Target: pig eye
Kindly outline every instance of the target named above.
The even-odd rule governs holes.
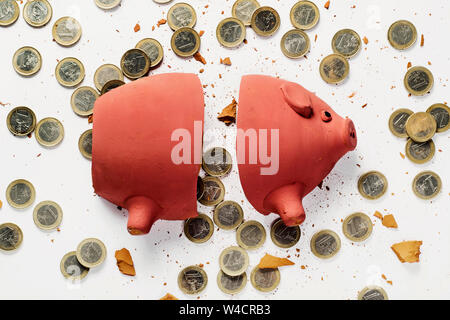
[[[330,122],[332,120],[332,116],[330,112],[326,111],[322,111],[321,117],[324,122]]]

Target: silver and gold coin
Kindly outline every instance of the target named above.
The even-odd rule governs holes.
[[[167,21],[171,29],[175,31],[181,28],[185,27],[192,28],[195,26],[197,19],[196,13],[193,7],[186,3],[177,3],[170,8],[167,15]]]
[[[184,27],[176,30],[172,36],[171,41],[171,47],[175,54],[181,57],[188,57],[192,56],[197,53],[200,47],[201,40],[198,34],[194,29],[188,27]]]
[[[36,117],[33,111],[28,108],[23,106],[19,106],[10,111],[7,117],[7,125],[8,129],[13,135],[18,136],[25,136],[31,134],[35,130],[36,124]]]
[[[74,91],[71,97],[71,105],[72,109],[76,114],[80,116],[85,117],[89,116],[93,114],[94,105],[96,101],[99,96],[98,92],[92,87],[85,86],[79,88]]]
[[[324,81],[330,84],[337,84],[343,81],[348,75],[350,70],[350,66],[346,58],[339,54],[332,54],[322,59],[320,66],[320,75]]]
[[[78,146],[81,153],[85,158],[91,160],[92,158],[92,129],[89,129],[82,134],[79,139]]]
[[[360,242],[365,240],[371,236],[373,228],[372,222],[370,219],[366,214],[358,212],[350,215],[344,220],[343,225],[343,232],[346,237],[351,241]]]
[[[241,248],[236,246],[232,246],[227,248],[223,250],[219,258],[219,262],[221,270],[226,274],[230,276],[237,276],[243,274],[247,270],[249,263],[249,257],[246,251]]]
[[[206,206],[214,206],[218,204],[223,201],[225,194],[225,188],[222,182],[218,178],[214,177],[203,177],[204,187],[204,192],[202,196],[199,201],[200,203]]]
[[[341,247],[341,242],[339,236],[334,232],[330,230],[323,230],[314,234],[311,240],[310,245],[311,250],[316,257],[323,259],[328,259],[336,255],[339,251]]]
[[[36,126],[35,137],[39,144],[46,147],[53,147],[59,144],[63,140],[64,136],[64,128],[61,122],[54,118],[48,117],[50,118],[45,118],[38,122]]]
[[[304,30],[308,30],[314,27],[318,22],[320,17],[320,13],[317,7],[313,2],[307,1],[298,1],[292,8],[290,14],[290,19],[293,26],[298,29]]]
[[[260,269],[259,267],[255,267],[251,273],[250,279],[253,287],[259,291],[264,292],[270,292],[274,290],[279,285],[281,277],[280,273],[278,269]]]
[[[36,193],[33,185],[28,181],[23,179],[19,179],[12,182],[8,185],[6,192],[6,198],[8,203],[14,208],[19,209],[23,209],[27,208],[32,205],[35,199]]]
[[[235,18],[226,18],[219,23],[216,29],[216,36],[220,44],[226,47],[230,48],[235,47],[241,44],[244,40],[246,36],[245,26],[239,19]]]
[[[389,128],[392,133],[396,136],[400,138],[404,138],[408,137],[408,135],[406,131],[406,123],[408,119],[414,112],[408,109],[407,109],[401,108],[403,109],[398,109],[394,111],[391,115],[389,119]]]
[[[388,186],[388,182],[385,176],[381,173],[377,171],[371,171],[364,174],[359,178],[358,183],[358,190],[363,197],[371,200],[378,199],[386,193]]]
[[[53,26],[52,33],[54,40],[59,44],[63,46],[72,46],[80,40],[82,33],[82,29],[80,24],[75,18],[69,17],[63,17],[58,19]]]
[[[243,290],[245,288],[247,281],[247,275],[245,272],[239,275],[235,276],[230,276],[225,273],[221,270],[218,273],[217,280],[217,284],[220,290],[225,293],[228,294],[236,294]]]
[[[63,212],[60,206],[56,203],[52,201],[43,201],[38,204],[34,209],[33,214],[33,218],[34,222],[38,228],[45,230],[52,230],[58,227],[61,223],[63,216]]]
[[[214,210],[214,214],[213,218],[216,225],[220,228],[226,230],[234,230],[242,223],[244,216],[242,208],[239,204],[233,201],[224,201],[217,206]]]
[[[292,59],[300,58],[304,56],[308,52],[310,48],[310,40],[307,34],[301,30],[297,29],[289,31],[283,35],[280,45],[282,51],[284,55]]]
[[[98,239],[94,238],[89,238],[82,241],[78,246],[76,252],[76,256],[78,260],[84,267],[89,268],[93,268],[98,266],[102,264],[106,258],[107,251],[105,246],[103,242]]]
[[[390,27],[388,31],[388,39],[390,43],[395,49],[402,50],[406,49],[412,46],[416,42],[417,36],[417,32],[415,26],[411,22],[404,20],[400,20],[393,23]]]
[[[85,75],[85,69],[82,63],[78,59],[71,57],[67,57],[69,58],[65,58],[58,63],[55,70],[55,75],[57,80],[62,86],[67,87],[75,87],[81,83],[84,79]]]
[[[280,17],[277,11],[271,7],[265,6],[264,7],[260,7],[254,11],[251,21],[251,27],[258,35],[267,37],[272,35],[279,29],[280,25]]]
[[[12,251],[17,249],[21,244],[23,240],[23,234],[21,228],[16,225],[12,223],[5,223],[0,225],[0,250],[8,251]]]
[[[120,5],[121,4],[121,0],[95,0],[96,5],[100,8],[104,10],[109,10],[114,8]]]
[[[103,95],[114,89],[115,89],[123,85],[125,85],[125,82],[121,80],[110,80],[105,84],[101,90],[101,95]]]
[[[264,243],[266,239],[266,233],[265,229],[263,225],[257,221],[248,221],[238,227],[236,234],[236,238],[238,245],[244,249],[248,250],[252,250],[260,248]]]
[[[130,49],[122,56],[121,63],[121,68],[124,75],[131,80],[135,80],[140,78],[144,76],[149,73],[151,62],[149,58],[145,52],[139,49]]]
[[[332,48],[333,52],[341,55],[347,58],[351,58],[357,54],[361,47],[361,39],[357,32],[351,29],[344,29],[337,32],[334,36],[332,40]]]
[[[38,50],[32,47],[27,46],[21,48],[16,51],[13,57],[13,61],[12,62],[14,70],[19,74],[23,76],[30,76],[35,74],[41,69],[42,63],[42,59],[40,54]]]
[[[425,171],[420,173],[414,178],[412,186],[413,190],[417,197],[427,200],[435,197],[441,190],[442,186],[442,182],[439,176],[435,173],[431,171]]]
[[[232,167],[232,159],[230,153],[225,149],[220,147],[216,147],[211,149],[204,153],[202,161],[202,167],[205,172],[209,175],[215,177],[219,177],[223,176],[227,174],[231,171]]]
[[[178,285],[181,291],[187,294],[196,294],[202,292],[206,287],[208,282],[208,278],[206,272],[201,268],[197,266],[189,266],[184,269],[179,273],[178,278]]]
[[[434,83],[434,79],[432,73],[426,68],[421,66],[417,66],[409,69],[405,75],[404,79],[404,83],[405,87],[409,93],[416,96],[420,96],[424,95],[430,91]]]
[[[66,254],[62,259],[60,265],[60,270],[64,277],[70,280],[81,280],[89,273],[89,269],[80,264],[78,260],[76,255],[76,251],[73,251]]]
[[[101,91],[105,84],[110,81],[113,80],[118,80],[123,81],[124,77],[121,69],[116,66],[112,64],[104,64],[97,69],[94,75],[94,84],[98,91]]]
[[[405,148],[406,156],[413,162],[418,164],[422,164],[427,162],[431,160],[435,153],[435,145],[432,139],[424,142],[416,142],[409,138]]]
[[[150,60],[151,64],[151,68],[153,68],[159,65],[163,59],[164,55],[163,47],[162,46],[158,40],[151,38],[146,38],[138,42],[135,48],[140,49],[146,53]]]
[[[436,104],[434,104],[428,108],[426,112],[431,114],[435,119],[437,124],[437,132],[441,133],[447,131],[450,127],[450,109],[447,105],[440,103]]]
[[[278,218],[272,223],[270,235],[271,235],[271,238],[275,245],[282,248],[290,248],[297,244],[300,239],[301,235],[301,231],[299,226],[295,226],[291,227],[286,226],[281,218]]]
[[[406,131],[409,137],[416,142],[425,142],[431,139],[435,135],[437,128],[437,124],[434,117],[429,113],[423,112],[415,113],[409,117],[406,123]]]
[[[185,221],[184,226],[184,232],[187,238],[191,241],[195,243],[204,243],[210,239],[214,231],[214,226],[212,221],[207,215],[203,214],[199,214],[197,217],[191,218]]]
[[[26,22],[33,27],[42,27],[46,25],[50,21],[52,17],[52,8],[50,4],[47,0],[28,0],[25,4],[23,10],[23,15]]]
[[[251,24],[251,19],[254,12],[254,11],[260,7],[260,4],[255,0],[237,0],[234,4],[232,8],[232,15],[233,17],[239,19],[246,26],[250,26]]]
[[[198,176],[197,183],[197,191],[196,196],[197,194],[197,200],[200,200],[202,197],[204,193],[205,188],[203,180],[200,176]]]
[[[388,298],[387,294],[383,288],[376,286],[371,286],[364,288],[358,295],[358,300],[388,300]]]
[[[19,16],[20,9],[16,1],[14,0],[0,0],[0,26],[7,26],[11,25],[16,22]]]

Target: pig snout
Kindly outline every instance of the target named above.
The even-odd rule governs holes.
[[[351,151],[355,149],[357,145],[357,139],[356,130],[353,121],[347,118],[346,120],[345,118],[345,123],[344,127],[343,136],[344,142],[349,151]]]

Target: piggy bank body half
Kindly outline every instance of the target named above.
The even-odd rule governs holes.
[[[250,75],[242,78],[239,97],[237,124],[238,128],[237,141],[237,152],[240,179],[246,197],[256,210],[263,214],[278,213],[287,226],[300,225],[305,219],[305,213],[302,203],[303,198],[322,182],[342,156],[356,147],[357,143],[355,128],[351,120],[340,117],[322,100],[298,84],[266,76]]]

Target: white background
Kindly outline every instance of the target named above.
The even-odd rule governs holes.
[[[432,161],[421,166],[400,157],[406,142],[395,137],[388,131],[387,120],[394,109],[404,107],[423,112],[433,103],[448,101],[450,7],[447,0],[420,1],[380,0],[358,1],[332,0],[329,11],[324,8],[325,0],[315,1],[321,12],[320,24],[308,32],[313,46],[306,59],[290,60],[282,55],[279,45],[282,34],[290,29],[289,11],[296,0],[260,0],[261,4],[273,6],[279,11],[282,21],[280,30],[271,38],[260,38],[247,27],[248,44],[233,50],[222,48],[215,39],[215,29],[220,20],[231,15],[232,1],[190,0],[198,14],[197,31],[205,30],[200,51],[209,63],[205,66],[192,59],[179,59],[170,49],[171,30],[167,24],[152,31],[158,20],[165,17],[170,5],[158,5],[149,0],[123,0],[121,7],[106,13],[95,6],[93,0],[52,0],[53,17],[49,25],[36,30],[25,23],[22,14],[13,26],[0,29],[0,101],[10,105],[0,106],[0,198],[4,203],[0,213],[0,223],[13,222],[23,228],[24,240],[20,249],[12,253],[0,253],[0,298],[127,299],[157,299],[169,292],[182,299],[198,298],[184,295],[177,286],[177,275],[184,266],[203,263],[210,280],[200,299],[230,299],[217,288],[218,256],[223,249],[235,243],[235,232],[217,231],[206,244],[198,245],[189,242],[182,233],[182,222],[158,221],[149,235],[134,238],[126,232],[126,213],[94,195],[90,175],[90,162],[82,157],[77,146],[79,135],[91,126],[86,120],[75,115],[70,106],[72,90],[61,87],[53,76],[57,60],[72,55],[85,63],[86,75],[83,85],[93,86],[93,76],[97,67],[105,63],[119,64],[122,54],[144,37],[154,37],[164,45],[165,57],[162,65],[151,73],[206,71],[199,75],[205,85],[206,119],[205,149],[212,146],[224,146],[234,155],[235,126],[227,127],[216,119],[217,114],[238,94],[240,77],[245,74],[257,73],[277,76],[300,83],[326,101],[341,115],[351,117],[356,124],[359,141],[358,148],[341,160],[324,183],[331,191],[317,189],[304,200],[308,220],[301,226],[302,236],[298,245],[289,250],[276,248],[269,238],[262,248],[250,254],[248,274],[266,252],[279,256],[290,256],[296,265],[282,268],[280,288],[269,294],[258,293],[248,282],[246,289],[231,299],[355,299],[359,290],[370,284],[383,286],[391,299],[415,299],[450,298],[450,224],[448,174],[450,133],[437,134],[434,139],[438,151]],[[349,79],[339,86],[328,85],[320,78],[318,68],[321,59],[331,52],[331,37],[341,28],[352,28],[370,41],[352,61]],[[62,144],[51,150],[39,146],[35,139],[13,137],[8,131],[5,122],[8,112],[19,104],[32,108],[39,119],[50,116],[61,119],[67,133]],[[34,184],[37,194],[35,205],[42,200],[54,200],[62,206],[64,214],[60,232],[43,232],[34,225],[32,217],[33,206],[20,212],[6,204],[5,191],[8,184],[17,178],[25,178]],[[64,279],[59,270],[60,259],[86,237],[96,237],[104,241],[108,250],[107,260],[100,268],[91,271],[81,284],[74,285]],[[425,37],[425,45],[421,48],[418,41],[409,51],[395,51],[388,43],[386,34],[390,24],[399,19],[409,19]],[[409,97],[402,83],[408,61],[415,65],[426,65],[434,73],[435,85],[431,93],[423,97]],[[352,243],[342,235],[341,219],[356,211],[366,212],[375,223],[372,238],[361,244]],[[314,233],[324,228],[335,230],[342,239],[342,250],[330,261],[319,260],[309,250],[309,240]],[[70,48],[64,48],[52,41],[51,28],[58,17],[73,15],[83,26],[82,41]],[[43,67],[35,77],[22,78],[12,69],[11,60],[15,51],[26,44],[37,48],[43,56]],[[357,193],[357,177],[370,170],[379,170],[385,174],[389,182],[388,193],[378,201],[367,201]],[[411,182],[417,173],[425,169],[435,170],[443,179],[443,191],[432,201],[419,200],[411,191]],[[246,219],[255,219],[265,224],[267,232],[276,215],[261,216],[245,200],[234,165],[232,173],[223,179],[227,191],[226,200],[242,201]],[[402,240],[423,240],[421,263],[401,264],[389,247]],[[131,251],[138,275],[132,278],[119,274],[113,252],[124,247]],[[374,210],[394,214],[399,226],[398,230],[387,229],[373,216]],[[219,64],[219,59],[230,56],[233,64],[230,68]],[[199,211],[212,216],[212,209],[200,206]],[[394,283],[390,286],[381,277],[381,273]],[[135,23],[140,23],[141,31],[134,33]]]

